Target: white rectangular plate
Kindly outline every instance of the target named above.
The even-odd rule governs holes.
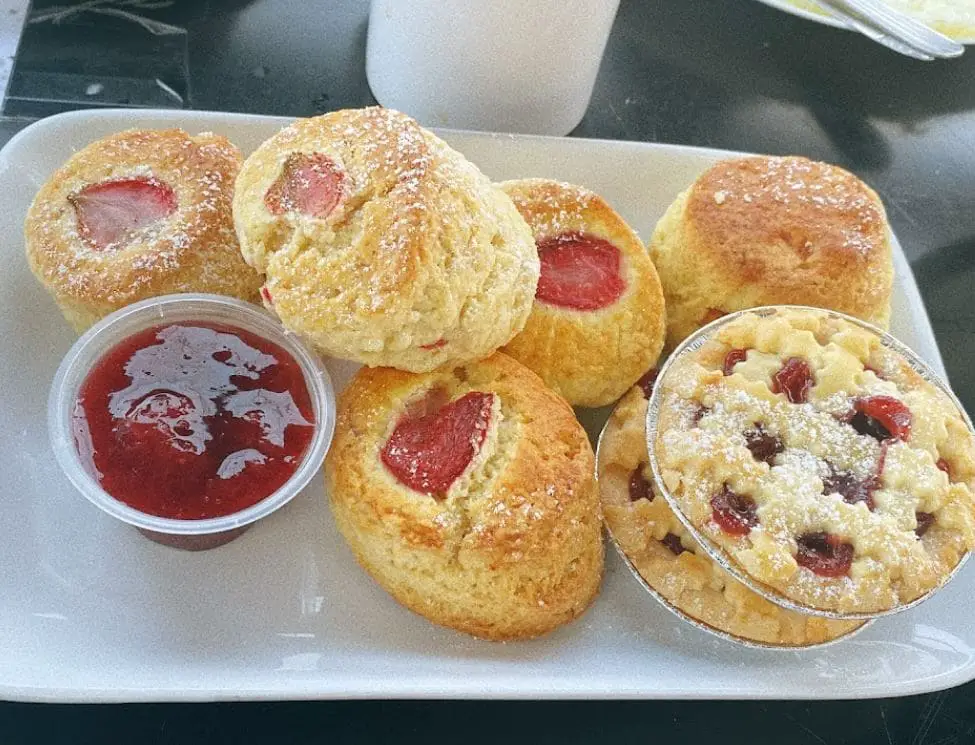
[[[482,642],[435,626],[401,608],[359,569],[331,522],[319,478],[288,506],[226,547],[196,555],[153,544],[88,504],[63,478],[47,445],[45,402],[53,372],[74,338],[49,297],[31,276],[23,258],[22,219],[35,191],[70,154],[94,139],[125,128],[174,126],[222,133],[248,152],[287,121],[277,118],[198,112],[97,111],[72,113],[43,120],[17,135],[0,154],[2,251],[0,335],[6,351],[0,357],[0,434],[4,443],[0,511],[0,698],[71,701],[133,701],[399,697],[544,698],[841,698],[903,695],[953,686],[975,677],[974,575],[970,566],[942,593],[916,609],[879,623],[858,637],[825,649],[801,653],[752,651],[718,640],[679,622],[646,593],[610,551],[604,588],[595,604],[581,619],[538,641],[503,644]],[[729,153],[663,145],[445,132],[444,137],[495,179],[544,175],[585,184],[604,195],[645,238],[674,196],[710,164]],[[893,332],[941,370],[941,359],[907,262],[897,248]],[[348,376],[349,365],[332,365],[339,386]]]

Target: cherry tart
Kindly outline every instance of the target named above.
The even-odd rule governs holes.
[[[865,624],[861,621],[836,620],[801,614],[773,604],[735,579],[710,558],[652,486],[645,433],[647,399],[643,389],[634,386],[622,399],[606,424],[597,453],[599,489],[604,519],[613,538],[631,566],[664,605],[699,627],[745,644],[782,648],[806,647],[825,643],[850,635]]]
[[[80,332],[114,310],[149,297],[180,292],[209,292],[259,303],[260,276],[242,259],[233,225],[232,206],[234,183],[242,160],[238,149],[223,137],[209,133],[192,136],[179,129],[125,131],[92,143],[71,157],[38,192],[25,221],[26,254],[33,273],[53,296],[69,322]]]
[[[499,352],[486,360],[424,374],[413,374],[386,368],[362,368],[340,398],[335,437],[326,461],[326,483],[331,508],[341,532],[364,569],[401,604],[434,622],[482,638],[502,640],[540,636],[581,614],[596,595],[602,574],[603,552],[593,452],[570,407],[528,369]]]
[[[642,242],[633,230],[600,196],[582,187],[544,179],[525,179],[500,183],[530,227],[538,250],[541,270],[534,305],[524,330],[505,347],[506,352],[536,372],[548,385],[574,405],[596,407],[617,400],[657,359],[663,346],[665,327],[663,294],[659,278]]]
[[[737,314],[680,347],[661,375],[648,429],[667,498],[702,544],[739,579],[781,604],[836,617],[871,617],[903,609],[944,584],[975,543],[973,492],[975,485],[975,440],[966,417],[911,352],[873,328],[832,312],[781,306]]]

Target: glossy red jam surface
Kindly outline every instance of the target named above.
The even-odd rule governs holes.
[[[282,173],[266,192],[264,199],[265,205],[272,214],[281,215],[290,212],[296,212],[323,220],[339,205],[347,191],[347,177],[331,159],[321,153],[293,153],[285,162]]]
[[[174,190],[166,184],[154,178],[133,178],[107,181],[90,185],[70,196],[69,200],[75,209],[79,235],[88,246],[98,251],[110,248],[124,241],[133,232],[165,218],[177,210],[178,203]]]
[[[613,244],[594,236],[578,233],[567,233],[537,241],[541,270],[536,295],[537,300],[553,305],[583,311],[596,310],[610,305],[620,298],[627,286],[621,274],[621,253]]]
[[[494,397],[492,393],[472,391],[455,400],[446,402],[444,392],[434,390],[408,410],[395,426],[381,453],[381,460],[400,483],[416,491],[430,494],[437,498],[443,498],[450,487],[464,472],[477,454],[486,438],[492,417]]]
[[[90,447],[102,487],[113,497],[145,513],[168,518],[194,520],[230,515],[251,506],[278,490],[297,469],[314,433],[314,411],[301,368],[288,352],[257,335],[235,328],[205,322],[157,326],[132,335],[101,358],[81,385],[72,424],[80,453],[86,453]]]

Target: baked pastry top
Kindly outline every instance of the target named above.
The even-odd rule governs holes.
[[[834,620],[797,613],[773,604],[736,580],[713,561],[688,532],[669,507],[666,500],[656,495],[648,462],[646,436],[647,399],[643,390],[635,386],[623,398],[611,416],[601,438],[598,453],[599,488],[605,521],[614,539],[643,579],[670,604],[691,618],[713,629],[743,640],[772,646],[801,647],[822,643],[847,635],[860,628],[863,622]]]
[[[509,199],[470,162],[408,116],[374,106],[298,120],[266,141],[246,161],[237,182],[233,212],[244,258],[265,277],[264,300],[287,327],[305,336],[326,354],[377,366],[390,366],[417,372],[485,357],[511,339],[524,325],[530,311],[539,272],[538,257],[528,227]]]
[[[726,313],[764,305],[799,304],[836,310],[886,327],[889,321],[893,276],[890,234],[883,205],[875,192],[854,175],[839,167],[798,157],[757,156],[719,162],[701,175],[690,188],[677,198],[657,225],[651,240],[651,254],[663,284],[668,314],[668,345],[674,346],[693,331]]]
[[[238,149],[223,137],[208,132],[193,137],[180,129],[125,131],[94,142],[73,155],[39,190],[25,220],[26,251],[31,270],[56,299],[66,317],[79,332],[114,310],[149,297],[178,292],[212,292],[257,302],[261,279],[240,256],[231,213],[234,180],[242,160]]]
[[[400,602],[434,622],[489,639],[525,638],[540,635],[581,614],[596,594],[602,574],[603,548],[592,450],[570,407],[529,370],[500,352],[483,361],[417,375],[386,368],[360,370],[340,398],[335,438],[326,460],[326,483],[332,510],[341,531],[362,566]]]
[[[975,543],[973,492],[975,485],[975,440],[959,410],[941,390],[917,373],[899,353],[881,343],[880,335],[835,316],[816,310],[780,309],[768,316],[749,312],[717,328],[700,347],[679,355],[659,382],[661,401],[654,447],[663,478],[677,506],[711,548],[725,555],[735,576],[760,584],[782,601],[813,611],[847,615],[880,613],[908,604],[940,586]]]
[[[664,342],[664,302],[659,279],[646,250],[636,234],[602,197],[582,187],[546,179],[524,179],[499,183],[532,229],[542,268],[534,305],[524,330],[505,347],[505,351],[540,375],[545,382],[575,406],[603,406],[616,400],[656,362]]]

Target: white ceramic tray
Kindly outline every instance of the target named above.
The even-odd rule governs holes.
[[[2,242],[0,396],[3,463],[0,485],[0,699],[106,701],[407,697],[606,698],[830,698],[892,696],[950,687],[975,677],[975,573],[970,565],[946,590],[918,608],[879,623],[856,638],[825,649],[800,653],[749,650],[711,637],[679,621],[647,594],[609,550],[606,581],[596,604],[580,620],[538,641],[503,644],[483,642],[434,626],[398,606],[357,567],[328,516],[320,477],[287,507],[224,548],[194,555],[153,544],[88,504],[60,474],[47,442],[44,413],[49,382],[74,337],[50,299],[30,275],[23,256],[21,221],[35,190],[69,154],[92,140],[123,128],[172,126],[221,132],[248,152],[286,122],[275,118],[195,112],[100,111],[71,113],[41,121],[16,136],[0,154],[0,223]],[[443,135],[495,179],[534,175],[577,181],[603,193],[645,237],[673,197],[709,164],[728,153],[673,146],[448,132]],[[904,254],[897,250],[893,332],[939,369],[944,369]],[[330,365],[338,386],[348,377],[349,365]]]

